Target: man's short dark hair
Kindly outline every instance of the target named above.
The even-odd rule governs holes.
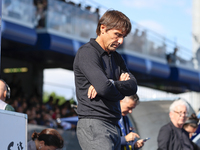
[[[139,96],[137,94],[133,94],[135,95],[128,96],[135,101],[139,101]]]
[[[130,33],[131,29],[131,24],[130,20],[126,15],[119,11],[115,10],[107,10],[104,14],[100,19],[98,23],[96,31],[97,35],[100,35],[101,31],[100,30],[101,25],[105,25],[106,27],[106,31],[113,29],[120,30],[127,35]]]
[[[134,101],[138,104],[139,104],[139,96],[137,94],[133,94],[135,95],[127,96],[128,98],[133,100]]]

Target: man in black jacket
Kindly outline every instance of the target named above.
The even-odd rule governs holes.
[[[187,118],[189,110],[189,108],[188,104],[184,100],[180,99],[175,101],[170,105],[169,112],[170,110],[169,115],[171,122],[170,122],[162,127],[161,128],[159,132],[157,140],[158,142],[158,150],[194,150],[192,143],[189,138],[189,134],[182,128]]]
[[[125,36],[131,31],[131,23],[128,17],[116,10],[108,10],[101,18],[98,23],[97,30],[97,39],[92,39],[86,44],[79,48],[75,58],[73,67],[75,76],[76,94],[78,102],[78,106],[77,111],[79,118],[77,126],[77,135],[80,145],[83,150],[88,150],[92,149],[99,150],[120,150],[120,129],[118,125],[118,122],[121,117],[120,102],[124,97],[137,93],[137,85],[135,77],[130,73],[126,66],[124,61],[119,53],[116,52],[116,48],[122,44]]]

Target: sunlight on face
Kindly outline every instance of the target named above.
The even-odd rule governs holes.
[[[171,112],[172,114],[171,118],[173,123],[176,127],[182,127],[182,126],[185,122],[187,118],[186,113],[187,115],[187,110],[186,106],[182,105],[178,106],[177,106],[174,111]]]
[[[106,31],[104,35],[103,34],[103,38],[105,50],[106,51],[109,53],[116,50],[123,42],[125,34],[126,33],[122,33],[122,31],[113,29]]]
[[[137,103],[135,101],[131,100],[127,101],[129,102],[122,102],[121,105],[121,110],[122,116],[126,116],[127,114],[132,113],[132,110],[136,107]]]

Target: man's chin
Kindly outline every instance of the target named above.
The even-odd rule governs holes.
[[[179,122],[180,127],[181,126],[184,125],[184,122]]]
[[[113,47],[108,50],[111,52],[116,51],[116,48],[113,48]]]

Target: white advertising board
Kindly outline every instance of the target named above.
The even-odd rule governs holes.
[[[27,150],[27,114],[3,110],[0,110],[0,149],[3,150]]]

